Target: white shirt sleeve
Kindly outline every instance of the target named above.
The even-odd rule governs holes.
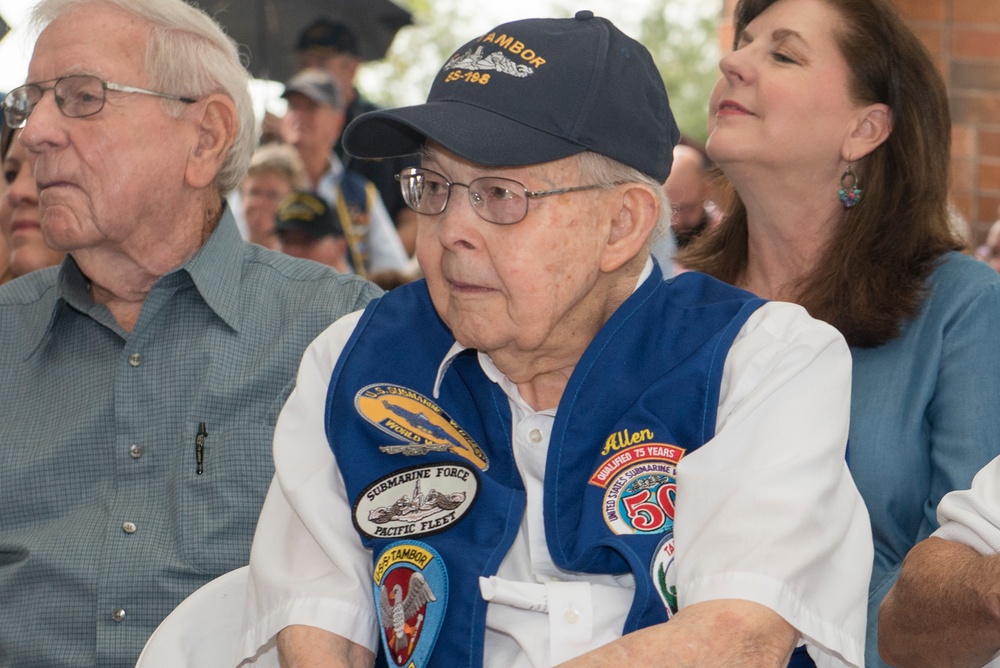
[[[725,363],[716,436],[708,444],[683,458],[678,468],[678,501],[675,525],[679,591],[682,606],[716,598],[741,598],[760,602],[779,613],[801,632],[820,668],[862,665],[867,591],[873,548],[867,514],[844,463],[850,391],[850,354],[841,336],[831,328],[807,317],[799,306],[771,303],[756,311],[739,333]],[[351,506],[324,432],[325,397],[332,368],[360,317],[353,313],[334,324],[306,350],[296,385],[276,426],[274,452],[277,474],[262,511],[253,546],[242,646],[243,655],[273,666],[274,635],[289,624],[304,624],[325,629],[376,651],[378,639],[371,582],[371,555],[362,545],[351,523]],[[533,637],[544,631],[531,611],[514,611],[516,627],[526,626]],[[626,609],[595,590],[594,610]],[[529,646],[522,644],[510,660],[495,656],[505,666],[515,666]],[[619,621],[596,625],[610,633],[622,627]],[[601,636],[591,639],[595,646],[614,638]],[[611,586],[603,575],[591,585]],[[493,614],[507,609],[492,601]],[[529,573],[521,581],[541,582]],[[620,586],[631,588],[629,577]],[[592,579],[582,574],[575,581]]]
[[[867,512],[845,462],[851,388],[851,357],[843,337],[834,328],[808,317],[800,306],[771,301],[750,317],[728,354],[722,382],[716,436],[678,464],[675,542],[680,607],[707,600],[733,598],[755,601],[775,611],[798,630],[817,666],[863,666],[867,594],[874,551]]]
[[[274,638],[280,630],[295,623],[329,630],[375,652],[377,648],[375,609],[371,583],[371,556],[363,546],[352,524],[346,490],[325,435],[324,411],[328,385],[335,362],[362,314],[358,311],[336,321],[307,348],[299,369],[296,387],[283,408],[275,428],[274,443],[275,476],[261,512],[251,553],[249,579],[240,652],[258,665],[277,665]]]
[[[934,536],[962,543],[971,547],[983,555],[992,555],[1000,552],[1000,456],[983,468],[974,478],[970,489],[953,491],[943,497],[936,511],[941,528],[934,532]]]

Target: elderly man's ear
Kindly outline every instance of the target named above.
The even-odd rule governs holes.
[[[238,119],[235,106],[230,98],[221,94],[211,94],[198,101],[190,112],[195,141],[189,154],[185,172],[185,180],[191,188],[205,188],[213,184],[236,138],[238,130]]]
[[[609,273],[615,271],[638,256],[646,246],[659,218],[659,200],[650,188],[637,184],[625,184],[613,190],[616,196],[613,200],[614,205],[611,217],[611,226],[606,244],[601,266],[601,270]]]

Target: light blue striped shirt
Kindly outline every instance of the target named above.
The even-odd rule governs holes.
[[[35,272],[0,288],[0,533],[0,666],[133,666],[146,639],[161,619],[191,592],[214,577],[246,563],[257,516],[273,472],[271,453],[272,430],[306,345],[335,319],[364,305],[380,291],[364,280],[242,242],[228,208],[216,230],[195,257],[157,281],[146,299],[132,334],[123,331],[105,307],[91,300],[86,279],[70,258],[60,267]],[[201,423],[205,424],[201,474],[197,470],[196,437]]]

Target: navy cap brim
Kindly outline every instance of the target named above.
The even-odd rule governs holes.
[[[327,236],[333,236],[333,232],[320,226],[313,222],[309,222],[298,220],[288,220],[286,221],[278,221],[274,229],[276,233],[290,232],[303,233],[311,240],[317,241]]]
[[[417,105],[365,113],[354,120],[345,130],[343,141],[346,151],[357,158],[386,158],[417,153],[427,140],[432,140],[460,157],[478,164],[494,166],[518,166],[548,162],[580,153],[588,149],[584,146],[513,120],[493,111],[455,100],[441,100]]]

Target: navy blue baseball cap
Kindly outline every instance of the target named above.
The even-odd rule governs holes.
[[[344,149],[359,158],[383,158],[416,153],[427,140],[433,140],[461,157],[484,166],[517,166],[548,162],[590,150],[626,164],[662,183],[670,173],[673,148],[681,136],[671,111],[663,81],[647,49],[608,21],[582,10],[572,19],[526,19],[503,24],[458,49],[436,76],[425,104],[370,112],[357,117],[345,130]]]
[[[304,28],[297,38],[296,51],[302,51],[312,48],[326,48],[336,52],[346,53],[360,57],[360,52],[356,35],[346,26],[325,17],[321,17]]]
[[[322,197],[310,192],[298,191],[288,195],[280,202],[276,214],[276,220],[275,231],[279,234],[283,232],[304,232],[313,240],[318,240],[326,236],[343,237],[344,231],[337,213],[330,208]]]

